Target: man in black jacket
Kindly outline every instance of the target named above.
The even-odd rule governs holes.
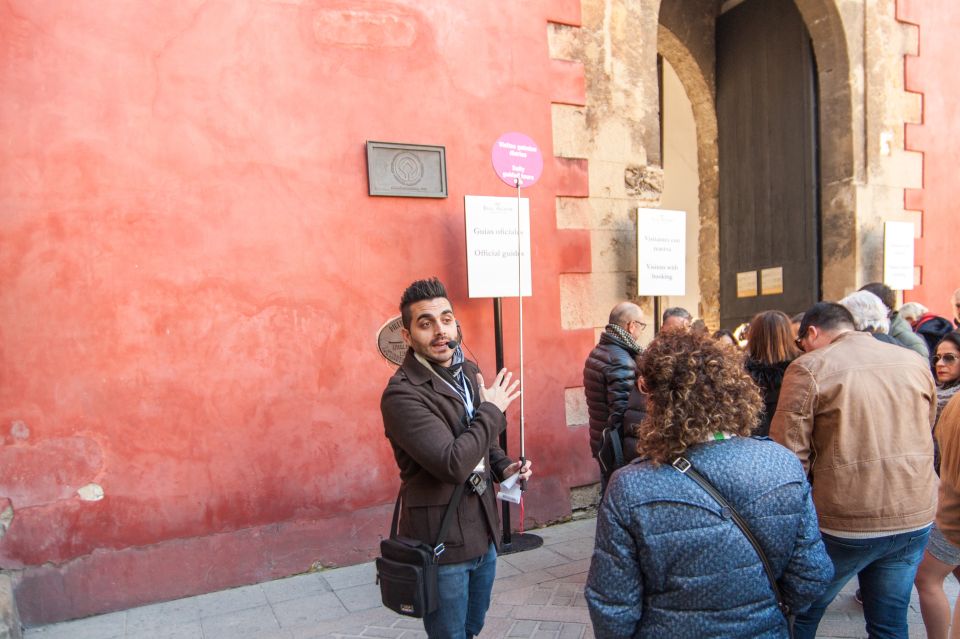
[[[623,427],[623,418],[631,391],[636,384],[637,366],[636,358],[642,350],[637,341],[646,327],[640,307],[631,302],[622,302],[612,309],[608,323],[596,346],[588,356],[584,369],[584,385],[589,417],[591,452],[596,459],[599,455],[603,439],[603,431],[608,428],[616,429],[622,442],[624,436]],[[604,491],[612,469],[601,464],[601,496]]]

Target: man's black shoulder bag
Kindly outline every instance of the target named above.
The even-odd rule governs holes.
[[[671,463],[674,468],[692,479],[704,489],[721,507],[728,509],[734,522],[740,529],[754,548],[762,563],[779,609],[786,619],[789,637],[794,639],[794,626],[795,616],[788,605],[784,600],[772,568],[762,547],[743,518],[713,485],[702,475],[694,469],[691,462],[680,455]]]
[[[598,461],[604,475],[608,476],[621,467],[626,463],[622,444],[623,440],[621,428],[607,427],[602,432],[601,446],[597,456]]]
[[[381,556],[376,559],[377,582],[380,586],[383,605],[400,614],[420,618],[436,610],[438,606],[437,566],[439,557],[444,551],[444,538],[464,492],[464,484],[460,484],[455,490],[445,511],[436,541],[432,548],[418,540],[397,536],[402,490],[398,494],[391,526],[390,537],[381,541]]]

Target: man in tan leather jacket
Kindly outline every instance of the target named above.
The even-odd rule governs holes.
[[[871,637],[907,637],[907,611],[914,576],[925,546],[937,505],[931,430],[936,412],[936,390],[927,362],[912,351],[877,341],[868,333],[855,332],[852,315],[841,305],[822,301],[805,313],[796,343],[806,353],[788,366],[771,428],[770,437],[796,453],[809,475],[823,539],[836,571],[834,581],[817,602],[797,617],[797,638],[813,638],[824,610],[850,578],[859,573],[867,631]]]

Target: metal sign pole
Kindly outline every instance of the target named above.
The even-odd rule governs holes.
[[[525,423],[524,396],[525,392],[524,377],[523,319],[523,288],[522,284],[523,272],[522,266],[523,262],[521,253],[523,244],[522,239],[521,206],[521,191],[520,180],[516,179],[517,199],[517,243],[518,251],[517,255],[518,263],[518,297],[519,319],[519,355],[520,405],[520,420],[519,425],[520,447],[520,456],[521,468],[525,460],[525,433],[524,429]],[[522,490],[526,491],[526,480],[521,479],[520,485]]]
[[[504,369],[504,351],[503,342],[501,298],[494,298],[493,303],[495,338],[495,350],[496,372]],[[510,504],[506,501],[501,501],[502,539],[504,547],[509,547],[512,542],[512,537],[510,511]],[[499,434],[499,443],[502,450],[507,453],[508,446],[506,429]]]
[[[535,142],[527,136],[517,133],[508,133],[503,135],[495,142],[492,153],[492,160],[494,169],[500,179],[507,184],[516,188],[517,194],[517,236],[518,284],[517,288],[519,316],[519,368],[520,410],[519,424],[520,450],[519,461],[522,467],[526,461],[525,452],[525,402],[523,328],[523,318],[522,205],[521,190],[524,180],[530,180],[526,186],[530,186],[538,180],[543,167],[543,159]],[[539,536],[527,533],[510,534],[509,516],[505,514],[504,520],[505,534],[501,554],[505,554],[533,549],[542,545],[543,539]],[[521,480],[519,484],[521,491],[526,491],[526,480]],[[499,298],[495,303],[495,313],[499,319]],[[506,453],[505,434],[501,434],[503,447]],[[504,502],[504,513],[508,512],[508,504]],[[521,495],[520,508],[523,513],[523,499]],[[498,363],[498,371],[503,367]],[[528,240],[530,230],[528,225]],[[521,529],[523,524],[521,515]]]

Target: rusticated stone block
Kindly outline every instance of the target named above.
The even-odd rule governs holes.
[[[654,166],[643,166],[631,165],[626,167],[624,174],[624,182],[628,194],[645,201],[658,201],[663,190],[663,168]]]

